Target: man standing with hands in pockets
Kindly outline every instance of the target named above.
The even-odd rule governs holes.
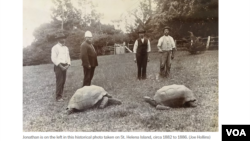
[[[58,102],[62,102],[63,100],[62,93],[63,95],[64,86],[66,79],[66,74],[67,70],[69,67],[71,63],[68,47],[66,46],[65,45],[65,40],[66,36],[62,33],[58,33],[60,34],[57,34],[56,39],[58,39],[58,43],[54,46],[52,47],[51,54],[51,59],[54,64],[54,70],[56,77],[56,99]]]
[[[174,57],[176,50],[176,46],[174,40],[169,34],[170,30],[171,30],[170,27],[166,26],[164,29],[164,34],[158,41],[158,42],[157,46],[161,56],[160,57],[160,76],[168,78],[170,74],[171,62],[172,59],[174,59]]]
[[[97,55],[97,54],[93,45],[92,44],[92,33],[90,31],[86,31],[85,34],[85,41],[81,44],[80,49],[80,59],[82,60],[83,72],[84,73],[83,86],[89,86],[91,85],[91,81],[93,77],[96,65],[97,66],[98,66]]]

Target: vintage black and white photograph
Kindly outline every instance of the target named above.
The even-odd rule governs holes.
[[[23,112],[23,132],[218,132],[218,113],[219,101],[218,70],[219,38],[218,34],[219,10],[218,0],[23,0]]]

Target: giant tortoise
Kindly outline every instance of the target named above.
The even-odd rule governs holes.
[[[196,98],[195,98],[193,93],[190,89],[183,85],[178,85],[174,84],[172,85],[164,86],[156,92],[153,98],[153,99],[147,96],[144,97],[144,100],[154,107],[156,107],[156,109],[161,110],[169,109],[171,107],[175,108],[180,107],[196,107],[195,100],[196,102]]]
[[[104,108],[108,105],[120,105],[121,103],[121,101],[117,99],[114,98],[105,91],[102,87],[94,85],[90,85],[92,86],[85,86],[77,90],[71,98],[68,104],[67,110],[67,114],[71,114],[72,113],[76,110],[85,110],[93,107]]]

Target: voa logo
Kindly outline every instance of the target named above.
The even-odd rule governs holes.
[[[241,131],[240,131],[237,129],[226,129],[227,135],[229,136],[233,135],[234,136],[246,136],[246,134],[244,130],[245,129],[241,129]]]

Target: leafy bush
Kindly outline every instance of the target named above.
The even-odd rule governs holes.
[[[75,30],[74,32],[70,33],[66,39],[66,43],[65,43],[66,45],[69,49],[70,56],[72,60],[79,59],[80,51],[80,46],[83,41],[84,41],[84,34],[85,32],[81,30]]]
[[[202,52],[206,51],[206,43],[203,42],[199,39],[201,38],[196,38],[195,40],[194,38],[192,45],[187,46],[188,48],[188,50],[191,54],[195,54],[199,52],[200,53],[204,53]]]
[[[51,63],[51,50],[53,46],[57,43],[55,36],[57,32],[53,33],[50,33],[46,36],[40,37],[28,47],[24,48],[23,51],[23,64],[24,66],[29,65],[37,65],[42,64]],[[116,43],[120,43],[127,42],[128,38],[126,34],[120,33],[111,35],[107,34],[93,33],[93,44],[96,50],[98,55],[106,54],[105,53],[104,47],[108,46],[112,46]],[[72,32],[67,31],[63,31],[66,36],[67,36],[65,44],[69,49],[70,55],[71,60],[79,59],[80,51],[80,46],[83,41],[84,41],[84,37],[85,31],[83,30],[77,29],[75,30],[70,31]]]

